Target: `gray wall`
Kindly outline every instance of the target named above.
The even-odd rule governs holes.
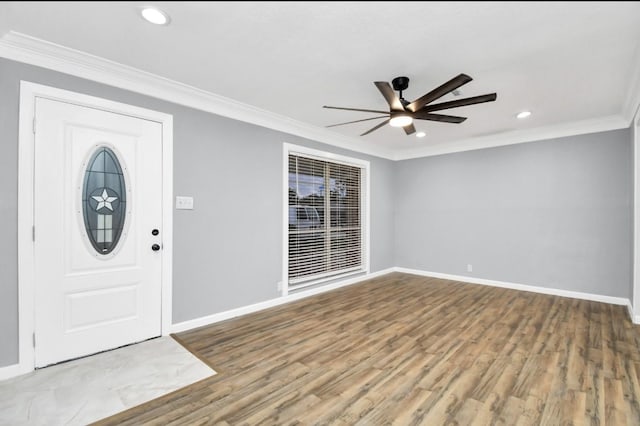
[[[18,130],[18,89],[10,77],[10,73],[0,64],[0,235],[0,366],[17,363],[18,322],[17,273],[17,182],[18,148],[17,140]]]
[[[632,262],[632,184],[633,172],[631,135],[628,129],[402,161],[395,164],[395,265],[408,268],[604,295],[631,298]],[[473,272],[467,272],[467,264],[473,265]]]
[[[0,59],[0,121],[2,154],[0,164],[0,367],[17,363],[17,169],[19,80],[26,80],[165,112],[174,115],[174,193],[195,197],[195,211],[174,211],[174,279],[173,322],[180,322],[278,297],[276,283],[281,280],[282,141],[371,160],[371,272],[395,266],[622,297],[631,297],[632,193],[631,137],[628,130],[617,131],[418,159],[394,162],[341,149],[40,68]],[[473,264],[474,272],[466,272],[467,263]]]
[[[282,248],[282,142],[294,143],[371,161],[371,272],[393,267],[393,219],[391,199],[393,165],[391,161],[351,152],[279,132],[207,113],[59,73],[0,58],[0,122],[2,133],[2,154],[0,158],[0,238],[0,367],[18,362],[17,310],[17,190],[19,81],[24,80],[105,98],[168,113],[174,115],[174,194],[195,197],[195,211],[174,211],[173,319],[174,323],[196,318],[278,297],[277,282],[281,280]]]

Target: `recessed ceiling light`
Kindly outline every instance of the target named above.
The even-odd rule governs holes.
[[[523,111],[519,113],[515,116],[519,119],[522,119],[530,116],[531,114],[531,112],[529,111]]]
[[[422,132],[417,132],[416,135],[416,137],[421,138],[426,136],[426,133],[421,131]]]
[[[145,7],[141,9],[141,14],[144,19],[151,23],[158,25],[168,25],[170,21],[169,17],[166,13],[159,9],[154,7]]]

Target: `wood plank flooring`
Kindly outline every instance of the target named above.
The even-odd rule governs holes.
[[[99,422],[103,425],[265,424],[408,425],[640,425],[640,327],[631,325],[626,307],[395,273],[250,315],[179,334],[177,339],[219,373],[215,376]]]

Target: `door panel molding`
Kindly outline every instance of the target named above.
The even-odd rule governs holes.
[[[171,331],[172,305],[172,281],[173,215],[172,201],[173,197],[173,115],[95,97],[21,80],[20,89],[19,130],[18,211],[18,297],[19,355],[18,370],[20,375],[34,370],[35,360],[34,340],[35,324],[35,266],[33,230],[34,216],[34,174],[35,142],[34,127],[36,98],[43,98],[157,122],[162,125],[162,201],[163,217],[162,221],[163,237],[161,301],[161,334],[168,335]]]

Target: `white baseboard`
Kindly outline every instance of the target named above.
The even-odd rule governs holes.
[[[580,299],[627,306],[630,317],[634,324],[640,324],[640,315],[634,315],[630,299],[535,286],[456,275],[419,270],[400,267],[393,267],[372,273],[355,277],[320,287],[230,310],[199,318],[178,323],[172,325],[171,332],[176,333],[185,331],[277,306],[295,301],[304,298],[388,274],[392,272],[397,272],[463,282],[511,289]],[[4,380],[33,371],[19,364],[0,367],[0,380]]]
[[[631,301],[628,301],[627,306],[629,316],[632,321],[632,323],[636,324],[640,324],[640,315],[636,316],[634,313],[633,307]]]
[[[328,285],[297,293],[222,312],[195,319],[174,324],[171,329],[172,334],[204,326],[273,307],[342,287],[387,274],[393,272],[397,272],[463,282],[517,290],[599,302],[627,306],[630,318],[636,324],[640,324],[640,315],[635,316],[629,299],[574,291],[543,287],[485,279],[398,267],[393,267],[373,273],[352,278]]]
[[[394,268],[387,269],[359,276],[308,290],[269,300],[202,317],[174,324],[171,329],[171,333],[177,333],[223,321],[240,316],[277,306],[311,296],[374,278],[393,272]]]
[[[24,371],[24,367],[19,364],[14,364],[8,366],[0,367],[0,381],[8,379],[24,374],[29,371]]]
[[[404,273],[445,279],[483,285],[538,293],[566,297],[626,306],[630,309],[631,304],[630,300],[626,298],[616,297],[573,291],[542,287],[484,279],[472,277],[432,272],[399,267],[394,267],[394,271]],[[635,317],[631,315],[632,320]]]

